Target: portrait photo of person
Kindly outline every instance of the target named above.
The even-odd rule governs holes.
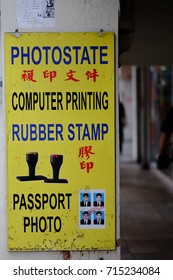
[[[87,193],[83,193],[82,195],[81,193],[81,198],[80,207],[90,207],[91,205],[90,199],[90,195]]]
[[[104,205],[104,201],[103,194],[101,193],[97,193],[96,196],[96,200],[95,200],[93,205],[95,206],[93,207],[103,207]]]
[[[89,216],[89,212],[88,211],[84,211],[83,213],[82,211],[82,219],[80,220],[80,224],[83,225],[91,225],[91,220]]]
[[[103,213],[101,211],[97,211],[95,215],[94,224],[95,225],[104,225]]]

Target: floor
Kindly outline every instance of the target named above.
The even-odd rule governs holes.
[[[173,181],[171,184],[167,184],[166,180],[161,179],[153,170],[144,170],[138,165],[134,163],[129,163],[121,162],[120,167],[121,209],[121,237],[122,241],[121,252],[121,259],[128,260],[134,259],[139,260],[167,260],[165,259],[173,260]]]

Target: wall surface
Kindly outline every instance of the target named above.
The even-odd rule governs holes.
[[[105,31],[110,31],[115,32],[117,40],[118,28],[118,23],[119,1],[115,0],[65,0],[55,0],[55,25],[52,27],[29,27],[21,28],[18,23],[17,12],[17,0],[7,0],[5,1],[1,1],[1,41],[2,55],[4,51],[4,32],[15,32],[16,28],[20,32],[88,32],[98,32],[102,29]],[[1,157],[0,166],[0,175],[1,179],[0,190],[0,227],[1,231],[0,242],[0,259],[69,259],[120,259],[120,251],[119,247],[116,251],[110,251],[72,252],[8,252],[7,247],[7,218],[6,199],[7,195],[6,188],[6,167],[5,124],[5,86],[3,83],[3,92],[0,97],[0,153]],[[119,221],[119,183],[118,164],[117,167],[117,202],[116,200],[117,208],[117,224],[116,226],[117,234],[118,239],[120,234]],[[116,70],[117,68],[117,43],[116,45]],[[4,81],[4,74],[2,69],[2,81]],[[4,70],[3,61],[3,57],[1,66]]]
[[[136,104],[136,67],[134,66],[122,66],[120,69],[119,88],[120,98],[125,108],[126,116],[126,125],[124,128],[124,142],[121,157],[120,155],[120,160],[125,162],[132,161],[136,161],[137,157],[137,137],[136,130],[137,132]]]

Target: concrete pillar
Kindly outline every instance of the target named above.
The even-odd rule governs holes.
[[[141,70],[142,77],[142,105],[143,103],[142,110],[142,115],[141,119],[142,123],[142,132],[141,130],[142,136],[142,168],[145,169],[149,169],[150,163],[150,70],[148,66],[143,66]]]
[[[52,26],[37,26],[37,23],[30,26],[21,27],[18,20],[17,9],[18,0],[7,0],[5,1],[1,1],[1,26],[2,58],[0,68],[2,72],[0,75],[2,78],[3,89],[0,93],[0,155],[1,159],[0,164],[0,176],[1,180],[0,189],[0,227],[1,231],[0,240],[0,259],[75,259],[120,259],[120,251],[119,247],[116,251],[108,251],[58,252],[8,252],[7,247],[7,217],[6,198],[7,194],[6,185],[6,148],[5,144],[7,136],[5,130],[5,92],[4,88],[5,84],[4,69],[4,63],[3,59],[4,55],[4,32],[14,32],[17,30],[22,33],[23,32],[98,32],[101,30],[115,32],[116,36],[116,74],[118,69],[118,43],[117,39],[118,29],[119,0],[65,0],[55,0],[55,20]],[[118,238],[120,233],[119,222],[119,197],[118,182],[117,184],[117,197],[116,206],[117,210],[116,217],[117,222],[116,229],[117,233],[116,234]],[[117,165],[116,176],[117,182],[119,181],[118,164]],[[117,87],[117,82],[116,85],[116,92],[118,92]],[[117,121],[118,119],[118,112],[116,109],[117,115]]]
[[[132,74],[132,99],[133,97],[132,110],[133,114],[132,115],[133,122],[132,135],[132,157],[133,161],[136,161],[137,157],[138,142],[137,141],[137,125],[138,121],[137,116],[137,73],[136,66],[132,66],[132,70],[131,68]]]
[[[141,138],[141,109],[142,105],[141,98],[141,67],[137,67],[137,97],[136,95],[137,99],[137,162],[140,163],[141,163],[142,158],[141,151],[141,141],[142,143]]]

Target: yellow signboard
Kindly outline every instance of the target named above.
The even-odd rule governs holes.
[[[114,50],[114,32],[100,34],[96,33],[37,33],[5,34],[5,74],[6,108],[7,154],[8,220],[8,250],[112,250],[116,248],[115,224],[115,124],[114,109],[115,105],[114,68],[115,63]]]

